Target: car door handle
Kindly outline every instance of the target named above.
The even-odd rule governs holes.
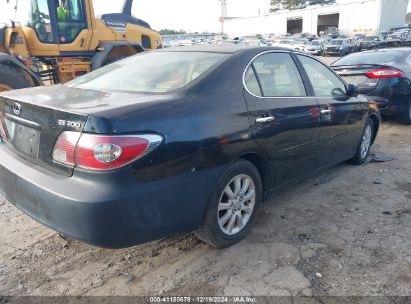
[[[256,122],[259,123],[265,123],[270,122],[275,120],[276,119],[272,116],[267,116],[269,117],[261,117],[256,119]]]
[[[323,109],[319,112],[322,112],[320,113],[326,115],[327,114],[331,114],[332,112],[332,110],[327,109]]]

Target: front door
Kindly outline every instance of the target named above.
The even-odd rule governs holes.
[[[297,55],[307,75],[319,105],[321,126],[320,135],[320,149],[324,154],[324,159],[331,163],[337,163],[345,160],[353,156],[357,148],[364,124],[364,119],[368,109],[366,99],[361,97],[351,97],[346,95],[346,85],[338,76],[322,63],[314,58],[303,55]]]
[[[244,75],[244,81],[245,87],[244,94],[249,109],[252,132],[258,144],[270,155],[275,167],[276,185],[279,186],[308,173],[317,168],[320,164],[317,151],[320,122],[317,102],[314,97],[309,96],[307,84],[303,79],[293,57],[290,52],[282,51],[272,51],[262,53],[249,64]]]
[[[52,5],[52,9],[55,15],[57,23],[56,29],[57,33],[60,53],[61,51],[63,56],[65,51],[73,54],[73,52],[80,52],[88,49],[91,40],[92,30],[90,29],[91,25],[87,17],[88,13],[87,7],[85,5],[85,0],[53,0]]]

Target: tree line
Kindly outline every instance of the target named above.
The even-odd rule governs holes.
[[[271,0],[270,5],[271,5],[270,12],[275,12],[281,9],[287,9],[291,10],[296,9],[300,9],[313,5],[326,5],[333,4],[337,1],[335,0]]]

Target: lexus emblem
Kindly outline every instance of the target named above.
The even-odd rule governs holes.
[[[18,117],[21,113],[22,108],[21,105],[18,103],[14,103],[13,106],[13,111]]]

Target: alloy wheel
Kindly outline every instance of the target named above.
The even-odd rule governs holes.
[[[365,129],[363,135],[361,145],[361,158],[365,158],[367,156],[371,143],[372,131],[372,127],[368,124]]]
[[[218,224],[222,232],[227,235],[234,235],[238,233],[246,226],[250,219],[254,209],[256,196],[256,192],[255,185],[251,177],[245,174],[241,174],[234,177],[225,187],[219,201],[217,215]]]

